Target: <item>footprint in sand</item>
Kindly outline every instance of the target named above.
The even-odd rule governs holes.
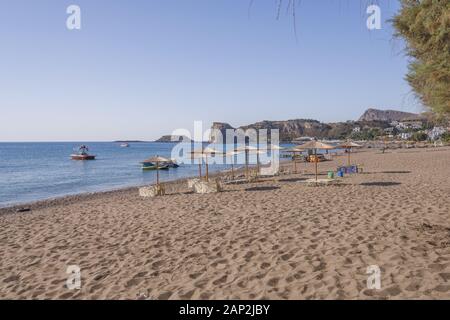
[[[254,255],[255,257],[255,253],[252,251],[247,252],[244,256],[244,260],[245,258],[246,262],[249,262]]]
[[[202,275],[202,273],[193,273],[188,276],[192,279],[196,279]]]
[[[450,280],[450,273],[439,273],[439,275],[443,280],[447,282],[448,281]]]
[[[4,284],[5,283],[15,282],[20,280],[20,276],[18,275],[14,275],[12,276],[11,276],[3,280]]]
[[[267,283],[269,286],[274,287],[277,285],[280,279],[276,277],[275,278],[271,278]]]
[[[213,285],[218,285],[222,284],[226,282],[228,277],[229,276],[225,275],[213,281]]]
[[[199,280],[194,283],[194,286],[197,288],[203,289],[208,283],[208,280],[204,279],[200,280]]]
[[[398,285],[394,285],[380,292],[380,296],[385,297],[391,297],[399,295],[402,292],[399,286]]]
[[[152,268],[156,269],[160,267],[164,264],[164,261],[160,260],[161,261],[157,261],[153,262],[151,266],[152,266]]]
[[[444,293],[449,292],[450,292],[450,285],[446,285],[440,284],[442,285],[439,285],[432,290],[435,291],[436,291]]]
[[[168,291],[170,292],[165,292],[161,294],[158,296],[158,300],[167,300],[172,296],[172,292]]]
[[[281,256],[281,259],[284,261],[286,261],[293,257],[294,255],[290,253],[286,254],[285,254]]]

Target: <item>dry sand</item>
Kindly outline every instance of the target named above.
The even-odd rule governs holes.
[[[34,205],[30,213],[8,213],[12,210],[0,210],[0,294],[0,298],[72,299],[134,299],[144,294],[150,299],[397,299],[405,298],[424,299],[450,299],[450,148],[417,150],[398,150],[383,154],[376,150],[368,150],[353,155],[354,163],[364,163],[366,173],[344,177],[342,186],[307,187],[298,181],[312,176],[303,174],[285,176],[257,183],[227,186],[224,193],[206,195],[188,194],[186,184],[173,184],[169,189],[170,196],[152,199],[140,199],[135,189],[85,196],[71,197]],[[66,289],[67,265],[80,265],[82,290]],[[377,264],[381,269],[381,290],[367,289],[366,268]],[[322,172],[346,162],[345,156],[319,165]],[[312,173],[312,164],[300,164],[299,169]]]

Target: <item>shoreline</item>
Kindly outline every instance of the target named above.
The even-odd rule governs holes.
[[[11,214],[19,214],[30,213],[34,210],[43,209],[54,206],[72,203],[78,201],[87,200],[109,195],[116,195],[124,193],[128,193],[136,191],[136,193],[139,188],[155,184],[142,184],[130,186],[126,186],[118,187],[113,189],[88,192],[83,192],[58,196],[49,198],[32,201],[27,201],[15,204],[3,206],[0,206],[0,215]],[[186,177],[178,178],[161,182],[163,184],[167,187],[176,186],[187,182],[187,180],[198,178],[198,174]],[[210,172],[209,177],[213,178],[214,177],[225,175],[231,172],[231,169],[224,169],[216,171]],[[242,168],[237,169],[235,167],[235,174],[243,174],[246,169]],[[291,161],[281,158],[280,161],[280,165],[285,165]],[[21,209],[31,209],[24,212],[17,211]],[[257,165],[249,165],[249,168],[255,167]],[[204,173],[202,169],[202,173],[204,177]]]
[[[108,190],[102,190],[90,192],[83,192],[72,194],[58,196],[50,198],[33,201],[24,202],[5,206],[4,207],[0,206],[0,216],[8,214],[23,214],[32,213],[33,210],[37,210],[44,209],[55,206],[71,204],[79,201],[90,200],[98,198],[102,198],[105,196],[110,196],[130,193],[135,192],[140,188],[146,186],[153,185],[154,183],[150,184],[142,184],[125,187],[119,187]],[[166,187],[175,187],[187,182],[187,180],[197,178],[199,177],[195,175],[162,182]],[[227,174],[231,169],[223,169],[209,174],[210,179],[211,178]],[[239,169],[234,171],[237,173],[242,173],[244,169]],[[22,209],[31,209],[23,212],[17,211]]]
[[[130,186],[120,186],[112,189],[87,192],[82,192],[31,201],[27,201],[15,204],[0,206],[0,216],[7,214],[25,214],[30,213],[34,210],[45,209],[54,206],[72,204],[78,201],[89,200],[106,196],[117,195],[136,192],[139,188],[155,184],[141,184]],[[184,177],[166,181],[161,183],[168,187],[180,185],[190,179],[198,178],[197,174],[192,176]],[[417,153],[425,149],[387,149],[386,154],[393,152],[407,154]],[[210,173],[209,176],[214,177],[224,175],[231,171],[231,169],[224,169]],[[445,151],[450,149],[450,147],[445,146],[443,147],[435,148],[426,151],[431,152]],[[371,152],[379,149],[375,148],[364,148],[352,154]],[[292,163],[290,159],[286,158],[280,158],[280,165],[287,166]],[[235,169],[236,174],[245,172],[243,167],[239,169]],[[345,154],[338,154],[333,156],[335,160],[346,155]],[[17,211],[21,209],[31,209],[23,212]],[[249,165],[250,169],[256,165]]]

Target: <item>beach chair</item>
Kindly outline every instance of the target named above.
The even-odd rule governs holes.
[[[364,164],[358,164],[356,165],[357,169],[357,173],[364,173]]]

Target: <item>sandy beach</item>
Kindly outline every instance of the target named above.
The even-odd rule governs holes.
[[[256,183],[227,185],[223,193],[202,195],[190,193],[185,182],[172,183],[167,187],[168,196],[150,199],[139,198],[137,188],[98,194],[70,197],[33,204],[30,212],[16,213],[14,209],[0,209],[0,299],[134,299],[141,297],[154,299],[450,299],[450,147],[390,151],[384,154],[377,150],[363,150],[353,155],[353,162],[364,165],[364,174],[345,176],[340,186],[307,187],[302,181],[312,177],[313,164],[298,165],[300,173],[280,176]],[[68,265],[78,265],[81,270],[81,290],[69,290],[66,286]],[[373,264],[381,268],[381,290],[368,289],[366,269]],[[346,162],[345,156],[318,165],[321,173]]]

